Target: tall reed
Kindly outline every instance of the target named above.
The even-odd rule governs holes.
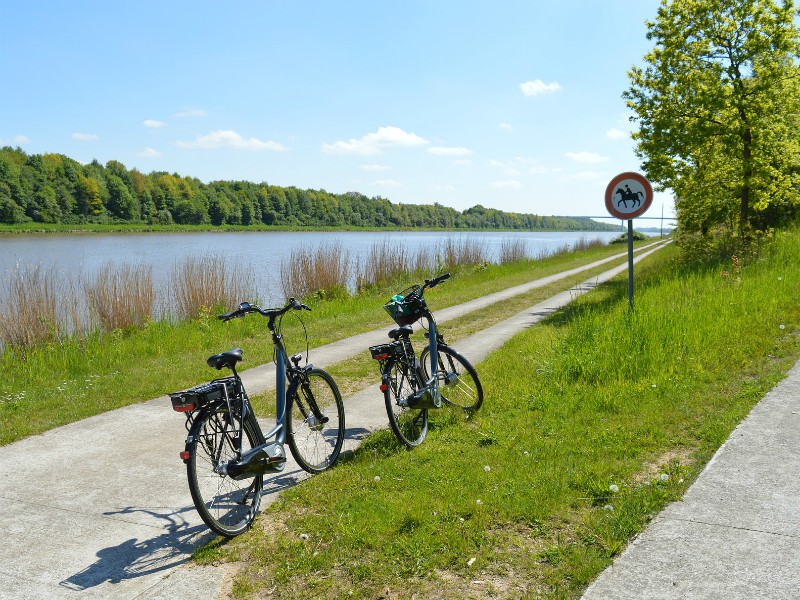
[[[100,271],[93,283],[87,285],[85,289],[92,317],[98,322],[101,329],[107,331],[143,326],[152,318],[155,296],[152,275],[152,267],[143,265],[132,266],[128,265],[118,266],[109,261]]]
[[[385,239],[373,242],[363,262],[359,266],[360,273],[358,277],[359,288],[375,285],[387,284],[395,280],[400,276],[413,270],[412,258],[407,247],[399,242],[392,242]]]
[[[527,256],[527,244],[524,239],[518,238],[506,238],[501,241],[498,260],[500,264],[506,264],[519,261],[525,259]]]
[[[6,349],[11,349],[23,355],[36,346],[58,341],[63,329],[59,318],[58,305],[58,298],[63,296],[57,273],[52,268],[46,269],[38,265],[22,267],[18,265],[9,272],[8,278],[3,281],[2,291],[4,300],[3,310],[0,314],[0,340]]]
[[[215,255],[205,255],[188,259],[181,264],[175,265],[172,276],[173,295],[174,303],[167,307],[167,312],[181,319],[195,318],[215,308],[232,308],[245,299],[254,299],[254,287],[252,268],[236,265],[231,267],[223,256]]]
[[[334,296],[346,293],[352,270],[353,265],[350,253],[339,240],[332,242],[322,242],[315,249],[308,247],[293,248],[288,259],[282,260],[280,269],[282,288],[286,297],[304,298],[314,293],[324,297]]]
[[[488,257],[488,249],[486,243],[478,240],[463,238],[459,239],[455,238],[447,238],[439,243],[437,250],[439,266],[448,269],[454,269],[465,266],[473,266],[489,262]]]

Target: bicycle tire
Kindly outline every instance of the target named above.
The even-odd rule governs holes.
[[[403,359],[396,358],[388,360],[382,375],[382,388],[384,392],[385,403],[390,426],[397,438],[409,448],[414,448],[423,442],[427,435],[428,427],[428,408],[417,409],[404,406],[403,402],[410,396],[420,389],[420,384],[412,366]]]
[[[337,462],[343,445],[345,432],[345,418],[343,401],[337,385],[332,377],[324,370],[314,368],[305,373],[292,396],[288,409],[287,430],[287,441],[293,456],[301,467],[311,473],[319,473],[331,467]],[[319,412],[327,421],[321,422],[310,406],[310,402],[315,402]]]
[[[190,453],[187,465],[190,492],[196,509],[205,524],[215,533],[230,538],[237,536],[249,528],[258,512],[263,484],[263,474],[237,481],[216,471],[215,467],[237,457],[231,433],[237,431],[240,417],[231,419],[227,404],[221,403],[205,409],[199,414],[190,431],[188,449]],[[264,437],[251,409],[244,421],[242,447],[243,452],[264,442]]]
[[[466,358],[449,346],[439,344],[437,348],[438,359],[437,376],[439,383],[439,389],[443,403],[462,408],[468,414],[472,414],[479,409],[483,401],[483,390],[476,371]],[[430,355],[430,347],[426,346],[421,352],[420,359],[426,380],[430,377],[431,368]]]

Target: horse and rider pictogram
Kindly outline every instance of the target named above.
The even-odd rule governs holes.
[[[611,215],[620,219],[632,219],[641,215],[649,208],[653,198],[652,187],[646,178],[638,173],[626,172],[618,175],[611,180],[606,188],[605,199],[606,208]]]
[[[617,202],[617,208],[622,204],[627,209],[628,207],[627,202],[631,200],[633,208],[641,205],[641,201],[644,197],[644,193],[641,191],[635,191],[631,190],[628,184],[625,184],[624,189],[619,187],[614,194],[615,198],[618,193],[621,197]]]

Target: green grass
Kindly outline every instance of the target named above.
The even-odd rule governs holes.
[[[446,413],[434,413],[428,440],[411,452],[403,450],[388,431],[378,432],[334,469],[285,491],[257,520],[252,531],[229,543],[217,542],[198,552],[198,561],[235,561],[241,568],[233,583],[234,597],[255,597],[269,589],[282,598],[334,597],[389,598],[577,597],[666,503],[679,499],[702,467],[745,415],[800,357],[797,328],[800,317],[800,234],[780,234],[761,259],[744,267],[688,268],[675,261],[676,248],[664,249],[637,267],[635,311],[628,311],[626,275],[582,297],[545,322],[520,334],[478,366],[486,396],[482,410],[467,423]]]
[[[86,339],[69,339],[19,355],[8,351],[0,357],[0,445],[109,410],[156,397],[208,379],[216,374],[205,365],[205,359],[211,354],[238,346],[244,348],[245,368],[270,361],[273,351],[264,320],[255,316],[223,324],[215,319],[212,310],[204,318],[177,324],[154,322],[144,328],[94,335]],[[502,266],[494,265],[462,271],[431,293],[432,307],[442,308],[620,252],[619,247],[605,247]],[[381,306],[396,289],[314,303],[312,313],[303,313],[311,348],[360,332],[392,325]],[[303,333],[296,319],[287,315],[284,329],[288,350],[293,353],[305,350]],[[398,284],[403,288],[413,281]]]

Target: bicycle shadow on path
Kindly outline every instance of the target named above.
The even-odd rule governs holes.
[[[125,580],[143,577],[175,568],[188,562],[194,549],[211,541],[215,536],[203,525],[192,524],[184,518],[184,513],[195,513],[192,505],[175,512],[163,512],[153,509],[126,507],[116,511],[104,512],[104,516],[115,518],[144,514],[167,523],[165,532],[155,537],[142,539],[132,538],[117,545],[104,548],[97,552],[97,561],[59,583],[60,586],[77,591],[83,591],[105,583],[118,584]]]

